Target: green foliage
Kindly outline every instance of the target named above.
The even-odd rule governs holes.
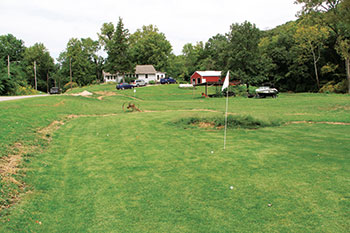
[[[228,41],[226,70],[230,70],[232,74],[233,78],[241,80],[244,84],[252,85],[260,83],[265,80],[266,80],[266,76],[264,70],[266,67],[264,64],[262,59],[260,59],[259,47],[258,46],[260,41],[261,35],[261,31],[254,25],[247,21],[241,24],[231,24],[230,31],[227,35]]]
[[[249,129],[254,129],[266,127],[271,127],[280,126],[282,122],[276,121],[271,122],[263,120],[257,119],[253,117],[248,115],[246,116],[229,115],[227,119],[227,128],[232,129],[240,128]],[[184,118],[179,120],[174,123],[187,126],[190,125],[198,125],[201,123],[206,123],[213,126],[214,127],[222,129],[223,126],[225,126],[225,118],[222,116],[218,116],[214,117],[196,117]]]
[[[10,76],[8,76],[8,72],[7,67],[3,66],[2,67],[0,63],[0,95],[15,95],[17,94],[17,90],[18,88],[27,86],[25,73],[23,71],[23,67],[22,63],[14,63],[11,65],[10,72]]]
[[[247,86],[245,85],[238,85],[234,86],[230,86],[230,91],[234,92],[237,96],[247,96]],[[248,88],[248,92],[251,94],[255,94],[255,90],[258,88],[255,86],[249,86]]]
[[[317,65],[321,57],[321,51],[325,45],[326,40],[329,35],[329,30],[321,25],[317,24],[311,24],[310,18],[305,16],[299,23],[295,35],[294,33],[295,40],[297,44],[300,49],[299,58],[301,64],[307,62],[307,57],[312,57],[312,63],[314,66],[314,70],[317,87],[319,90],[320,86],[320,81],[318,73],[319,73]]]
[[[149,81],[148,83],[152,85],[156,84],[157,83],[153,80]]]
[[[72,88],[76,88],[80,86],[75,82],[69,82],[67,83],[63,86],[63,92],[65,92],[70,89]]]
[[[52,85],[52,84],[48,86],[48,78],[54,70],[54,59],[50,55],[49,51],[46,48],[43,43],[37,43],[32,46],[26,49],[24,55],[23,61],[25,65],[25,70],[27,81],[31,86],[35,87],[34,68],[34,61],[36,65],[37,88],[42,91],[47,92]]]
[[[15,95],[18,87],[26,85],[24,70],[23,59],[25,49],[24,42],[18,39],[11,34],[1,35],[0,38],[0,95]],[[10,62],[10,76],[8,76],[8,57]]]
[[[108,55],[108,57],[105,63],[105,70],[113,74],[118,73],[124,74],[132,71],[132,64],[130,60],[129,41],[129,31],[125,28],[121,17],[119,19],[118,23],[115,29],[113,23],[106,23],[102,25],[101,32],[99,35],[100,40],[104,46],[104,48]]]
[[[7,64],[8,55],[10,58],[10,62],[19,61],[23,59],[24,52],[25,50],[24,41],[18,39],[11,34],[6,34],[8,35],[1,35],[0,38],[0,63],[3,65]]]
[[[68,82],[70,75],[70,66],[71,64],[72,76],[72,80],[82,86],[90,84],[95,80],[101,80],[102,64],[103,59],[97,55],[99,49],[99,45],[98,41],[95,41],[90,38],[83,39],[85,38],[79,39],[73,38],[67,43],[67,47],[65,51],[61,53],[58,59],[61,65],[61,73],[62,77],[66,77],[64,81]]]
[[[322,86],[322,87],[319,92],[322,93],[347,93],[348,83],[348,81],[347,80],[343,80],[335,84],[335,81],[331,81]]]
[[[40,92],[34,89],[33,87],[29,86],[17,86],[16,90],[15,91],[15,95],[36,95],[40,93]]]
[[[152,64],[157,71],[164,71],[168,68],[169,64],[169,58],[172,51],[172,47],[170,43],[166,38],[165,34],[160,32],[156,26],[150,25],[148,26],[144,26],[131,35],[129,39],[130,53],[131,59],[134,65],[145,65]]]

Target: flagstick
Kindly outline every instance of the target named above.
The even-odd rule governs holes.
[[[228,87],[227,90],[226,103],[226,107],[225,120],[225,124],[224,139],[224,151],[226,148],[226,140],[227,128],[227,124],[228,108]]]

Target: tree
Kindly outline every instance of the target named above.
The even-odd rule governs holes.
[[[18,39],[11,34],[6,34],[8,35],[1,35],[0,38],[0,53],[1,63],[6,64],[7,64],[8,55],[10,59],[10,62],[15,61],[20,61],[24,58],[23,57],[25,49],[24,43],[23,41]]]
[[[173,54],[171,54],[169,58],[169,66],[167,69],[167,74],[171,77],[173,77],[178,80],[185,80],[186,74],[187,76],[185,64],[185,59],[183,55],[176,56]]]
[[[130,36],[130,53],[133,64],[144,65],[150,64],[154,66],[156,70],[162,71],[166,71],[169,65],[169,58],[172,51],[172,47],[170,43],[166,38],[164,34],[159,32],[159,30],[156,26],[151,25],[147,26],[143,26],[142,29],[139,29],[134,33]]]
[[[124,28],[124,25],[121,17],[119,21],[115,30],[113,23],[107,23],[103,24],[99,37],[100,43],[104,46],[105,52],[106,50],[108,56],[105,64],[105,68],[107,72],[124,74],[131,71],[132,65],[130,60],[129,49],[129,34],[128,30]]]
[[[25,49],[24,43],[22,40],[18,39],[11,34],[1,35],[0,38],[0,95],[13,95],[17,93],[18,87],[27,85],[25,79],[25,75],[23,71],[23,62],[22,62]]]
[[[218,34],[217,35],[211,38],[206,42],[204,50],[207,57],[208,58],[203,61],[203,64],[210,64],[205,66],[209,67],[211,67],[207,69],[220,70],[224,70],[225,68],[226,63],[227,59],[227,55],[228,39],[224,35]]]
[[[184,76],[185,80],[189,81],[190,77],[195,71],[205,69],[203,70],[207,69],[203,67],[203,61],[206,57],[205,55],[204,46],[203,42],[197,42],[194,46],[190,43],[185,44],[182,51],[184,60]]]
[[[37,84],[38,90],[44,91],[48,91],[48,79],[51,72],[54,71],[54,59],[50,55],[49,51],[46,48],[43,43],[37,43],[32,46],[26,49],[24,54],[24,58],[25,70],[27,78],[27,82],[34,87],[35,83],[34,78],[34,61],[36,64]]]
[[[310,14],[316,19],[321,21],[325,25],[331,29],[336,36],[336,42],[338,42],[338,46],[335,42],[334,47],[339,46],[337,50],[344,59],[345,63],[346,76],[348,81],[348,89],[350,94],[350,72],[347,71],[350,70],[350,62],[346,55],[341,53],[347,50],[341,49],[340,43],[350,38],[349,25],[350,4],[348,0],[296,0],[295,3],[304,5],[300,14],[302,16],[306,14]],[[343,46],[347,44],[343,42]]]
[[[266,78],[263,73],[263,69],[264,67],[259,55],[259,47],[258,47],[261,35],[260,31],[255,25],[250,23],[247,21],[241,24],[232,24],[230,28],[230,32],[226,34],[228,39],[227,54],[226,70],[230,70],[234,78],[240,79],[243,83],[247,84],[247,91],[250,84],[257,84],[265,80]]]
[[[7,66],[5,66],[0,63],[0,96],[3,95],[16,95],[19,87],[23,87],[27,86],[26,77],[24,71],[22,62],[14,62],[11,64],[10,75],[9,77],[8,73]]]
[[[313,60],[314,69],[316,82],[318,90],[320,89],[320,84],[317,64],[321,57],[321,51],[324,46],[325,42],[329,35],[327,28],[323,27],[319,24],[310,25],[308,20],[309,19],[305,18],[299,22],[298,27],[294,36],[296,42],[303,52],[301,52],[300,57],[301,60],[311,55]]]
[[[99,65],[102,58],[97,55],[99,49],[99,45],[98,41],[95,41],[90,38],[82,39],[73,38],[68,41],[66,50],[60,54],[58,60],[61,65],[61,72],[64,77],[63,78],[67,83],[70,75],[70,69],[71,67],[73,81],[81,85],[86,85],[90,84],[95,80],[99,78],[98,72],[100,69]]]
[[[348,86],[348,93],[350,93],[350,56],[350,39],[340,38],[342,37],[338,38],[337,46],[336,48],[339,54],[341,54],[341,55],[345,61],[346,72],[347,76]]]

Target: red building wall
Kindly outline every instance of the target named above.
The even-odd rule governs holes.
[[[203,82],[203,79],[205,79],[207,83],[214,82],[219,82],[219,81],[221,77],[219,76],[208,76],[204,77],[200,76],[196,71],[191,77],[191,83],[198,84]]]

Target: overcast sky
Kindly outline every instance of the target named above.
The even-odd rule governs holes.
[[[223,34],[229,31],[230,25],[234,23],[241,23],[246,20],[257,25],[261,30],[270,29],[295,19],[295,15],[301,6],[293,4],[294,0],[163,0],[56,0],[0,0],[0,35],[11,33],[16,37],[23,40],[28,48],[37,42],[44,43],[54,58],[58,57],[59,53],[65,49],[67,43],[70,38],[83,38],[90,37],[96,40],[101,27],[104,22],[113,22],[116,26],[119,16],[123,18],[125,27],[132,33],[144,25],[154,24],[166,35],[173,47],[173,51],[176,55],[180,54],[184,44],[202,41],[206,42],[209,38],[219,33]]]

